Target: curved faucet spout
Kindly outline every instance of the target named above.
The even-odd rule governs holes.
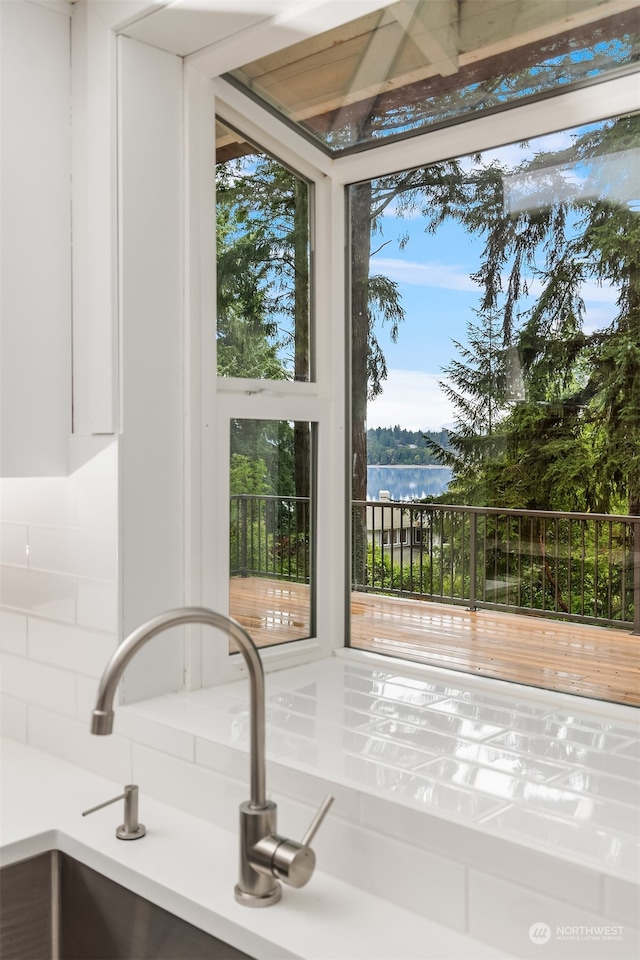
[[[127,665],[142,646],[158,634],[170,628],[190,624],[209,625],[231,636],[243,656],[249,672],[250,690],[250,797],[249,806],[253,809],[263,809],[267,808],[265,776],[265,706],[264,673],[258,650],[250,636],[237,621],[206,608],[188,607],[170,610],[151,619],[133,631],[118,647],[108,663],[101,679],[95,708],[92,715],[91,733],[99,735],[106,735],[112,732],[114,714],[113,703],[118,684]]]

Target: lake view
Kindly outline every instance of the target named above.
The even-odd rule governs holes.
[[[416,466],[390,466],[368,465],[367,470],[367,496],[369,500],[378,501],[380,490],[389,491],[391,499],[400,501],[412,499],[419,499],[429,496],[437,496],[444,492],[452,476],[452,470],[448,467],[432,465]]]

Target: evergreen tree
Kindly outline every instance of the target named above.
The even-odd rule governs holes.
[[[456,386],[472,388],[470,392],[449,390],[457,411],[454,453],[441,454],[441,461],[452,465],[457,475],[451,489],[480,503],[484,488],[487,503],[543,509],[640,512],[640,217],[622,198],[634,196],[634,185],[619,182],[622,171],[633,179],[635,152],[640,144],[640,118],[636,115],[607,122],[576,136],[571,147],[552,156],[545,152],[508,171],[495,163],[472,171],[448,204],[427,211],[427,229],[434,231],[450,216],[471,232],[484,237],[484,254],[476,278],[482,285],[481,313],[501,316],[501,346],[505,357],[517,355],[521,361],[527,399],[507,409],[488,440],[474,413],[480,387],[479,368],[483,362],[482,344],[470,340],[467,354],[446,369]],[[582,290],[586,282],[613,285],[619,289],[618,314],[608,328],[590,331],[585,329]],[[552,203],[529,204],[513,210],[504,198],[504,183],[515,178],[526,190],[543,179],[545,196],[553,196]],[[525,307],[532,276],[541,289],[533,308]],[[580,173],[580,180],[569,190],[566,175]],[[624,158],[622,163],[608,163],[610,156]]]

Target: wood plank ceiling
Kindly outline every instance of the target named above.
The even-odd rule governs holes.
[[[373,110],[379,116],[435,96],[444,96],[494,78],[500,79],[549,58],[640,30],[640,10],[637,0],[401,0],[381,10],[247,64],[230,76],[322,140],[327,133],[349,126],[357,140]],[[219,153],[219,159],[226,159],[239,149],[225,135],[230,154]]]

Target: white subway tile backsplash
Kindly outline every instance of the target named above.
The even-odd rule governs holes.
[[[427,812],[446,818],[452,817],[457,821],[476,821],[503,807],[502,799],[490,796],[483,796],[480,792],[462,789],[454,783],[445,783],[421,774],[417,771],[390,771],[379,764],[371,764],[367,762],[356,762],[349,765],[350,776],[356,781],[361,777],[362,788],[385,797],[395,803],[400,801],[408,807],[414,808],[422,813]],[[369,795],[362,800],[365,805],[370,798],[374,805],[377,798]]]
[[[249,774],[249,751],[241,751],[234,747],[200,737],[195,737],[195,761],[197,765],[213,770],[238,780],[248,779]],[[272,786],[272,781],[268,778],[267,783]]]
[[[20,656],[26,656],[27,652],[27,616],[20,614],[16,614],[0,610],[0,650]]]
[[[29,540],[28,527],[22,524],[0,523],[0,563],[4,564],[27,567],[29,559]]]
[[[496,724],[502,728],[510,726],[514,713],[514,708],[508,708],[503,705],[497,706],[495,700],[487,702],[483,699],[477,699],[474,696],[473,700],[456,699],[451,698],[432,703],[428,711],[490,724]],[[518,728],[526,728],[526,718],[530,714],[525,712],[518,720]],[[536,714],[532,714],[531,724],[537,724],[538,720]]]
[[[82,531],[104,532],[112,536],[117,529],[118,505],[117,444],[113,443],[111,447],[94,458],[73,474],[71,480],[74,486],[76,502],[76,528]]]
[[[118,444],[117,439],[104,437],[99,440],[105,444],[104,448],[96,452],[92,447],[91,455],[86,457],[80,466],[73,470],[70,479],[77,487],[85,486],[91,489],[101,485],[108,484],[115,485],[117,478],[117,464]],[[96,442],[99,438],[93,437],[92,443]]]
[[[376,725],[370,724],[365,728],[345,729],[342,747],[346,755],[355,757],[359,763],[352,765],[354,770],[360,771],[363,756],[373,764],[381,765],[386,768],[395,768],[414,770],[423,766],[436,756],[438,747],[446,743],[446,738],[441,738],[436,735],[430,739],[432,751],[428,751],[424,742],[420,743],[420,750],[405,742],[397,741],[391,736],[376,736]]]
[[[131,753],[132,746],[129,740],[114,734],[109,736],[95,736],[91,734],[89,721],[83,722],[56,714],[36,706],[28,706],[28,739],[29,745],[101,775],[125,784],[135,782],[132,778]],[[96,802],[109,798],[96,798]]]
[[[29,565],[32,570],[43,570],[91,579],[114,581],[116,577],[116,541],[114,535],[108,536],[103,534],[31,525],[29,529]]]
[[[640,809],[640,781],[631,779],[625,779],[588,770],[573,769],[575,770],[553,781],[555,787],[561,787],[578,792],[589,797],[594,797],[604,800],[610,800],[628,804]]]
[[[26,524],[39,524],[50,525],[58,528],[73,527],[75,523],[75,492],[72,484],[68,478],[3,478],[0,482],[0,519],[6,522]]]
[[[391,833],[464,865],[481,869],[508,880],[519,882],[525,886],[592,909],[600,909],[602,901],[602,877],[594,870],[550,856],[548,852],[537,851],[480,830],[475,825],[463,826],[453,820],[427,818],[417,810],[402,809],[400,816],[393,802],[362,796],[363,820],[373,827],[378,824],[384,833]]]
[[[614,866],[629,876],[640,877],[640,846],[637,839],[615,827],[603,828],[591,823],[573,822],[549,815],[541,810],[521,805],[513,805],[487,817],[484,823],[494,832],[520,840],[535,847],[585,863],[599,863],[603,867]],[[625,824],[628,830],[628,820]]]
[[[138,783],[142,795],[146,793],[196,816],[203,818],[229,831],[237,832],[238,810],[239,804],[250,798],[246,781],[239,781],[139,744],[135,742],[132,746],[133,754],[133,782]]]
[[[618,753],[623,756],[634,758],[640,761],[640,741],[636,740],[631,742],[628,742],[618,750]]]
[[[57,620],[71,622],[75,622],[76,612],[77,584],[74,578],[63,575],[36,571],[3,565],[0,569],[0,595],[2,599],[3,607]]]
[[[402,816],[397,815],[396,793],[392,794],[388,800],[362,793],[361,800],[361,817],[364,825],[389,836],[426,848],[431,848],[432,833],[437,829],[439,822],[435,817],[454,818],[457,822],[460,817],[472,821],[482,815],[483,811],[495,810],[500,804],[485,797],[468,793],[461,793],[448,785],[425,781],[424,793],[419,793],[417,788],[413,788],[421,802],[414,808],[402,809]],[[425,810],[434,816],[425,816]]]
[[[551,736],[558,733],[556,726],[562,730],[562,736],[570,735],[573,730],[589,731],[593,734],[610,733],[625,737],[640,735],[640,720],[632,714],[626,722],[620,722],[613,719],[607,719],[603,717],[596,717],[578,709],[570,711],[563,710],[555,712],[549,719],[553,726],[548,723],[542,726],[541,730],[552,730]]]
[[[3,692],[26,702],[39,705],[57,713],[71,716],[75,716],[76,700],[76,680],[75,675],[64,670],[31,661],[8,654],[2,654],[0,660],[1,667],[0,680],[0,688]]]
[[[322,869],[374,894],[460,931],[466,930],[466,870],[462,865],[418,847],[414,844],[401,842],[352,824],[330,811],[317,838],[318,853],[322,860]],[[279,816],[288,829],[287,807],[284,802]]]
[[[77,680],[76,709],[76,718],[81,721],[89,725],[92,712],[95,706],[97,695],[99,682],[98,678],[78,675]]]
[[[515,883],[509,883],[482,872],[471,870],[469,877],[469,934],[506,951],[516,957],[531,958],[549,957],[555,960],[631,960],[638,955],[639,943],[637,931],[625,925],[615,924],[612,919],[600,913],[584,910],[553,898],[534,893]]]
[[[605,877],[604,882],[604,914],[633,928],[640,928],[640,886],[614,877]]]
[[[584,768],[617,776],[637,779],[640,775],[640,760],[605,751],[621,744],[618,737],[601,736],[601,744],[590,746],[564,740],[528,735],[513,730],[493,738],[487,746],[503,747],[524,756],[538,756],[543,755],[551,760],[566,764],[578,765]]]
[[[63,624],[41,619],[30,617],[28,649],[30,659],[47,663],[75,672],[99,678],[117,645],[115,634],[89,630],[72,624]]]
[[[193,763],[195,752],[195,738],[191,735],[166,724],[159,723],[139,715],[132,711],[122,710],[116,710],[114,729],[118,734],[138,743],[146,745],[171,756]]]
[[[27,704],[23,702],[5,694],[0,694],[0,734],[23,743],[27,743]]]
[[[484,743],[479,743],[468,741],[452,741],[453,748],[448,755],[464,763],[468,763],[511,774],[535,782],[547,782],[559,776],[571,768],[555,760],[550,760],[544,750],[537,753],[532,752],[528,755],[516,753],[501,746],[497,740]]]
[[[77,517],[76,527],[78,531],[113,536],[117,530],[118,514],[117,492],[115,486],[90,487],[83,485],[78,485],[76,489]]]
[[[116,633],[118,626],[118,600],[116,583],[102,583],[78,580],[77,587],[77,624],[110,633]]]
[[[334,803],[331,809],[331,815],[356,823],[360,822],[360,795],[353,790],[349,789],[334,781],[293,769],[284,763],[269,762],[267,766],[267,782],[270,794],[277,798],[288,797],[316,808],[327,794],[334,796]]]

